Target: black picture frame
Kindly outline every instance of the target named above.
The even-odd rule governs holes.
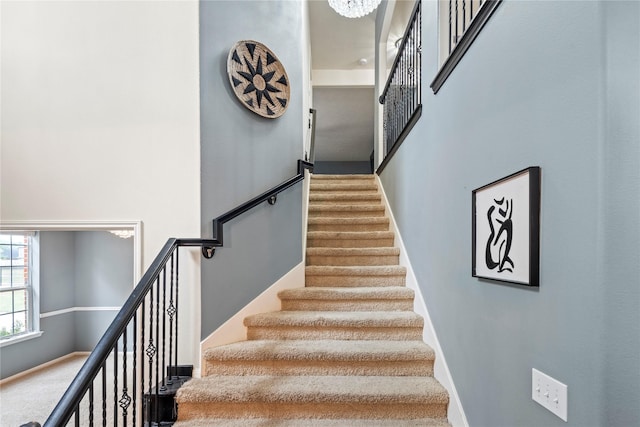
[[[540,287],[540,219],[541,197],[541,167],[532,166],[478,188],[472,191],[472,276],[474,277],[534,287]]]

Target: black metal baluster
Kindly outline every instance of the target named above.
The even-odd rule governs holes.
[[[452,46],[453,48],[452,41],[453,34],[452,29],[452,10],[453,6],[452,4],[452,0],[449,0],[449,50],[448,48],[449,55],[452,51]]]
[[[179,317],[178,318],[179,303],[179,249],[176,248],[175,252],[176,258],[176,274],[175,285],[176,283],[175,292],[176,292],[175,297],[176,297],[175,306],[176,311],[175,314],[176,319],[175,338],[175,351],[176,373],[176,377],[178,376],[177,371],[177,367],[179,362],[178,355],[178,344],[179,334],[178,327]]]
[[[418,92],[417,90],[418,98],[418,105],[421,105],[421,92],[422,82],[421,78],[422,62],[422,27],[421,23],[422,19],[421,8],[421,4],[418,4],[418,9],[416,18],[417,24],[416,23],[417,31],[417,44],[416,46],[418,62],[419,72],[417,77],[418,85]]]
[[[80,405],[76,406],[75,413],[74,422],[76,427],[80,427]]]
[[[156,326],[156,344],[158,347],[158,352],[160,345],[160,337],[159,333],[160,321],[159,314],[160,316],[160,277],[158,276],[156,283]],[[156,357],[155,370],[155,379],[156,377],[155,387],[156,391],[155,396],[155,419],[159,424],[159,385],[160,381],[159,372],[159,368],[160,354],[158,353]]]
[[[466,5],[466,0],[462,0],[462,34],[463,36],[466,30],[466,10],[465,3]]]
[[[117,427],[118,421],[117,422],[118,414],[118,365],[117,346],[118,346],[117,341],[113,348],[114,366],[114,408],[113,419],[114,427]]]
[[[92,380],[92,382],[89,389],[89,410],[88,408],[89,414],[89,427],[93,427],[94,421],[94,383]]]
[[[149,312],[149,343],[147,347],[146,352],[148,358],[149,368],[149,376],[148,397],[149,401],[148,406],[149,406],[148,413],[148,421],[150,425],[152,421],[151,407],[154,406],[151,404],[152,400],[151,399],[153,395],[152,393],[153,379],[153,358],[156,352],[156,349],[153,342],[153,304],[154,288],[152,285],[150,289]],[[158,403],[155,401],[154,405]]]
[[[141,353],[140,370],[140,377],[141,381],[140,390],[142,400],[142,411],[141,426],[145,426],[145,421],[148,421],[147,414],[148,411],[146,409],[148,405],[148,400],[145,400],[144,395],[145,374],[144,369],[145,365],[144,360],[144,353]],[[140,346],[141,352],[144,352],[145,340],[145,304],[146,298],[142,302],[141,320],[140,325],[141,329]]]
[[[458,19],[459,12],[458,7],[458,1],[460,0],[455,0],[455,45],[457,45],[459,40],[458,33],[458,24],[459,26]]]
[[[107,427],[107,412],[106,407],[107,409],[106,396],[106,385],[107,381],[106,370],[106,360],[102,365],[102,423],[103,427]]]
[[[167,384],[171,385],[173,383],[172,379],[174,374],[173,369],[172,358],[173,352],[173,317],[175,313],[175,308],[173,302],[173,291],[174,269],[174,257],[172,253],[170,263],[171,261],[170,280],[170,298],[168,312],[169,317],[170,321],[169,338],[169,372]],[[177,366],[175,369],[177,370]]]
[[[123,413],[123,426],[127,427],[127,418],[128,408],[131,403],[131,398],[128,394],[127,375],[127,328],[124,329],[123,336],[123,385],[122,396],[119,402],[120,407]],[[134,377],[133,383],[135,383],[135,379]]]
[[[137,401],[137,384],[138,380],[137,371],[137,317],[138,315],[136,310],[133,317],[133,337],[132,341],[133,345],[132,376],[133,379],[132,384],[132,413],[133,427],[137,426],[137,413],[136,409]]]
[[[473,8],[473,4],[474,0],[470,0],[470,23],[473,20],[474,16]]]
[[[164,372],[166,365],[165,355],[166,353],[166,265],[163,269],[162,289],[163,293],[162,298],[162,302],[163,306],[162,311],[163,314],[162,319],[162,370],[163,368],[162,377],[162,383],[161,390],[166,392],[165,377]]]

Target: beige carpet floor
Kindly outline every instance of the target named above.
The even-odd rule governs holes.
[[[73,356],[54,365],[7,383],[0,386],[0,427],[17,427],[29,421],[36,421],[43,424],[60,399],[86,359],[86,356]],[[107,372],[106,417],[108,426],[114,425],[113,418],[114,411],[113,360],[111,355],[107,362]],[[95,425],[102,425],[102,385],[101,374],[94,383],[94,419],[101,421]],[[80,403],[81,426],[89,426],[88,396]],[[118,413],[119,425],[122,425],[122,414]],[[128,415],[129,423],[131,425],[131,415]],[[123,384],[120,384],[119,393]]]

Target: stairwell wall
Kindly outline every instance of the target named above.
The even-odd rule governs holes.
[[[306,132],[300,112],[307,108],[309,88],[305,86],[309,65],[308,41],[304,2],[279,1],[212,1],[200,3],[200,101],[201,124],[202,236],[210,236],[212,232],[211,220],[296,174],[297,160],[302,158]],[[224,247],[218,249],[213,259],[202,262],[202,339],[207,336],[302,260],[302,185],[298,184],[280,194],[275,206],[261,205],[226,224],[224,232]],[[288,109],[283,116],[276,119],[261,118],[240,104],[231,89],[226,70],[226,61],[230,49],[238,40],[257,40],[274,52],[285,68],[291,85],[291,97]]]
[[[423,2],[423,116],[380,176],[403,239],[468,420],[473,426],[624,426],[640,424],[640,311],[640,262],[640,175],[639,86],[640,66],[640,5],[636,2],[519,2],[504,0],[436,96],[428,86],[438,71],[437,2]],[[542,167],[541,282],[539,290],[471,278],[471,190],[534,164]],[[538,369],[569,385],[568,424],[531,400],[531,368]]]

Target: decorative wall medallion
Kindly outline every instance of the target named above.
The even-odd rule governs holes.
[[[227,71],[232,88],[237,97],[243,105],[260,116],[267,118],[276,118],[282,115],[287,109],[290,98],[290,84],[285,69],[273,52],[261,43],[251,40],[240,40],[232,47],[229,53],[227,63]]]

